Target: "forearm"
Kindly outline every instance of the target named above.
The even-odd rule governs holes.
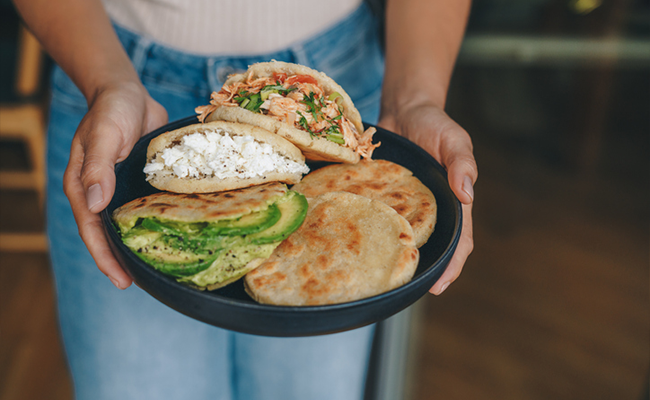
[[[89,102],[104,88],[125,82],[139,82],[137,75],[119,41],[100,0],[14,0],[17,9],[25,22],[51,57],[62,67],[80,89]]]
[[[443,109],[451,76],[464,33],[471,2],[467,0],[388,0],[386,14],[386,67],[382,100],[382,113],[388,112],[407,104],[420,103],[432,104]]]

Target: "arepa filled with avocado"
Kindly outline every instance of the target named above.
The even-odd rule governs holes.
[[[213,290],[239,279],[269,257],[276,247],[302,224],[309,204],[302,194],[290,190],[282,183],[276,182],[243,189],[214,193],[184,194],[161,192],[134,200],[115,210],[113,214],[113,219],[124,243],[134,254],[157,270],[173,277],[178,281],[202,289]]]

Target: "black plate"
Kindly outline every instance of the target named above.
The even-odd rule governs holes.
[[[372,297],[348,303],[320,306],[275,306],[256,303],[245,293],[242,280],[212,292],[195,290],[179,283],[144,263],[123,244],[109,217],[116,208],[132,200],[159,191],[145,181],[143,170],[146,160],[146,150],[151,139],[162,133],[197,122],[196,117],[189,117],[169,124],[143,137],[135,146],[129,157],[115,168],[117,187],[111,203],[101,214],[106,234],[112,249],[121,264],[139,286],[164,304],[188,316],[215,326],[245,333],[272,336],[306,336],[338,332],[359,327],[385,319],[407,307],[426,294],[443,273],[455,250],[460,236],[462,216],[460,204],[449,187],[444,169],[427,152],[408,140],[378,127],[375,138],[383,144],[375,150],[373,158],[390,160],[411,170],[435,195],[438,207],[438,215],[436,227],[428,242],[420,248],[420,261],[413,279],[408,283],[391,291]],[[326,163],[308,163],[313,171]]]

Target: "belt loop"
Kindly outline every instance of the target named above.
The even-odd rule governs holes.
[[[153,43],[147,38],[143,37],[139,37],[134,46],[132,56],[132,62],[135,69],[139,76],[141,76],[146,63],[149,49]]]
[[[206,60],[206,68],[207,80],[209,87],[212,92],[219,91],[221,85],[219,82],[217,74],[216,65],[217,63],[215,58],[211,57]]]
[[[291,45],[291,50],[295,58],[295,63],[307,66],[312,66],[312,63],[305,50],[302,44],[296,44],[292,46]]]

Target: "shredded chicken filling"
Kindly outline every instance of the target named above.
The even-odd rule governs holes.
[[[241,107],[256,113],[260,113],[289,124],[310,134],[312,138],[321,137],[333,142],[350,148],[366,159],[370,159],[374,150],[380,143],[372,144],[372,138],[376,130],[371,127],[360,134],[352,122],[345,117],[341,103],[343,98],[339,93],[334,92],[326,96],[316,79],[308,75],[296,75],[288,76],[284,73],[274,73],[272,77],[262,77],[254,79],[250,75],[245,81],[223,86],[219,92],[212,92],[210,104],[195,108],[201,122],[219,106]]]

